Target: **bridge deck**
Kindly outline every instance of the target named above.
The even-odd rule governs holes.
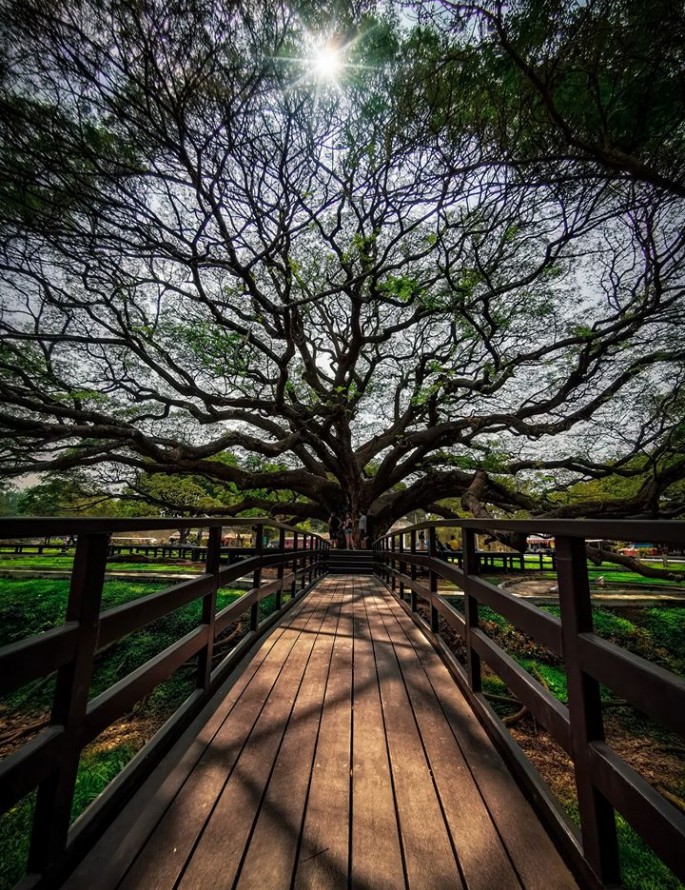
[[[262,644],[240,675],[223,689],[211,714],[193,725],[65,885],[73,890],[84,888],[297,888],[470,888],[571,888],[577,885],[430,644],[379,582],[371,577],[336,576],[323,579]]]

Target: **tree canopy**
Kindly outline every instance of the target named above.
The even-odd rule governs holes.
[[[4,476],[75,468],[140,493],[157,473],[202,478],[226,489],[205,511],[233,514],[257,508],[294,519],[323,518],[342,505],[370,515],[378,532],[417,507],[450,516],[449,499],[475,514],[597,515],[596,499],[565,504],[553,494],[579,480],[623,477],[638,480],[627,495],[602,504],[601,516],[673,516],[682,513],[683,359],[685,15],[677,3],[571,2],[360,4],[261,3],[56,1],[2,0],[0,195],[2,302],[0,321],[0,467]],[[324,45],[338,63],[327,73],[314,60]]]

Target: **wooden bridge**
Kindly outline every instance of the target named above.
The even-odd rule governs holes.
[[[217,695],[206,719],[187,732],[154,777],[77,870],[67,887],[157,887],[382,888],[537,887],[576,887],[576,883],[429,642],[377,579],[338,575],[321,580],[254,653],[239,676],[234,676]]]
[[[208,520],[210,538],[206,575],[108,611],[99,611],[109,535],[119,521],[52,520],[41,523],[55,529],[61,521],[79,536],[66,624],[0,651],[0,690],[5,692],[57,670],[55,703],[49,728],[0,764],[0,804],[5,811],[35,787],[38,791],[27,872],[20,887],[115,888],[470,888],[604,887],[620,881],[613,808],[619,809],[681,879],[685,876],[685,817],[611,751],[603,736],[598,683],[605,683],[685,737],[685,682],[593,635],[583,545],[583,537],[646,539],[678,544],[685,536],[683,523],[656,523],[625,529],[626,523],[548,523],[557,540],[562,621],[478,578],[473,534],[483,523],[463,523],[464,569],[437,558],[433,526],[429,552],[417,552],[414,528],[409,549],[390,536],[376,547],[376,576],[328,574],[325,542],[279,525],[279,548],[221,568],[221,522]],[[73,826],[69,816],[81,749],[191,657],[196,665],[197,688],[175,716]],[[480,692],[481,658],[486,661],[574,759],[582,829],[580,837],[565,819]],[[96,654],[131,631],[198,598],[203,602],[202,625],[98,697],[87,694]],[[478,603],[494,608],[553,652],[563,653],[569,688],[569,707],[558,702],[478,627]],[[251,632],[219,663],[211,656],[220,634],[247,610]],[[253,588],[221,611],[216,610],[216,590],[248,572]],[[456,582],[466,593],[463,616],[437,592],[439,578]],[[461,633],[466,647],[465,668],[457,663],[440,637],[446,626]],[[275,614],[259,624],[258,604],[275,594]],[[125,529],[153,528],[152,521],[126,521]],[[22,529],[28,538],[39,524],[28,519]],[[10,523],[0,521],[0,535],[10,533]]]

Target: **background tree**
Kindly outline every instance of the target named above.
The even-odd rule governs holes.
[[[450,513],[440,502],[455,497],[476,515],[520,511],[551,516],[561,508],[545,496],[545,485],[617,473],[638,453],[662,454],[645,514],[656,515],[684,468],[673,456],[682,415],[683,155],[674,149],[652,158],[667,129],[682,137],[682,95],[677,97],[674,50],[660,70],[670,96],[623,151],[643,164],[610,162],[597,146],[623,139],[641,97],[628,62],[654,48],[655,37],[626,0],[615,15],[603,4],[557,5],[548,25],[539,4],[443,4],[439,20],[408,27],[401,18],[340,4],[327,22],[310,5],[190,3],[173,9],[160,0],[133,8],[129,4],[5,2],[0,157],[3,301],[0,319],[1,465],[5,474],[96,467],[131,475],[131,485],[166,474],[214,480],[232,496],[211,511],[267,510],[296,519],[320,518],[342,505],[370,515],[374,533],[414,508]],[[607,90],[626,93],[623,116],[607,117]],[[583,104],[594,75],[603,83],[592,113]],[[630,497],[614,513],[634,515]],[[601,35],[615,26],[623,30],[614,42]]]
[[[5,516],[11,516],[16,515],[17,511],[18,492],[14,486],[8,484],[0,483],[0,515]]]
[[[41,481],[18,492],[16,496],[16,514],[31,516],[84,516],[93,515],[116,516],[118,511],[112,497],[106,493],[94,492],[88,480],[80,473],[48,474]]]

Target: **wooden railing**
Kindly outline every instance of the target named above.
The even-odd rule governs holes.
[[[0,695],[6,695],[32,681],[56,673],[54,700],[48,728],[0,763],[0,813],[4,813],[32,790],[37,789],[27,877],[21,887],[58,880],[68,863],[86,849],[123,800],[145,776],[255,640],[325,571],[328,544],[321,538],[266,519],[230,520],[230,527],[256,528],[254,554],[226,567],[221,566],[221,520],[36,520],[0,520],[0,539],[34,537],[38,535],[77,535],[77,541],[65,622],[58,627],[0,649]],[[84,747],[190,659],[196,659],[195,690],[147,747],[127,766],[97,803],[70,829],[70,818],[79,758]],[[101,600],[111,533],[185,527],[209,529],[205,574],[103,612]],[[94,698],[88,695],[96,656],[117,640],[198,599],[202,602],[201,622],[195,629]],[[213,668],[211,664],[216,637],[248,610],[250,633]],[[246,575],[252,576],[252,588],[219,612],[216,607],[217,590]],[[259,602],[275,593],[275,613],[260,623]],[[278,530],[278,546],[264,549],[262,531],[265,526]],[[275,569],[275,577],[264,579],[263,569]]]
[[[682,678],[594,634],[585,544],[586,539],[648,541],[681,546],[685,539],[685,522],[523,521],[449,521],[420,524],[376,541],[377,571],[393,591],[417,619],[418,601],[427,603],[429,631],[492,737],[550,825],[560,845],[581,869],[590,884],[620,884],[620,867],[614,810],[622,815],[681,880],[685,882],[685,815],[668,801],[606,743],[599,686],[604,686],[685,739],[685,683]],[[480,578],[474,536],[495,531],[549,534],[555,536],[560,619]],[[581,827],[581,838],[563,816],[547,788],[482,694],[482,662],[486,663],[573,760]],[[564,661],[568,690],[568,705],[562,703],[479,628],[479,606],[487,606]],[[438,528],[462,528],[463,569],[442,560],[436,545]],[[463,638],[466,654],[464,667],[440,637],[440,618]],[[464,615],[437,592],[439,579],[455,584],[464,594]],[[428,537],[426,552],[417,549],[417,533]]]

